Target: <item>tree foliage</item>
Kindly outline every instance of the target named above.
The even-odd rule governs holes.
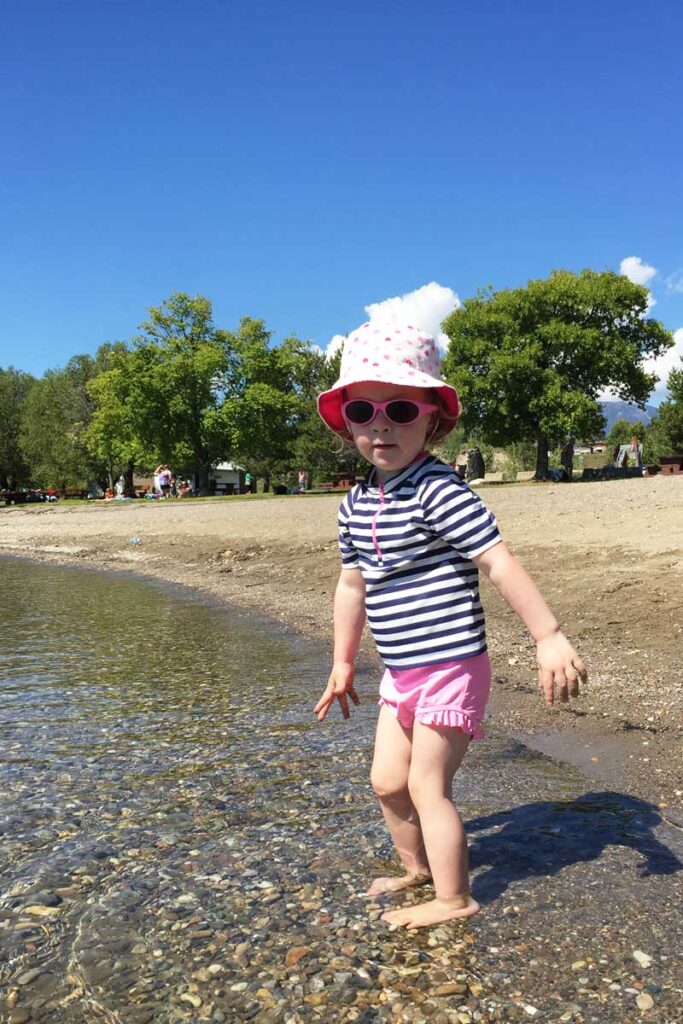
[[[446,319],[443,328],[451,340],[444,364],[445,377],[459,389],[464,409],[462,422],[467,432],[479,430],[493,445],[533,439],[537,446],[536,477],[546,477],[548,447],[567,438],[597,435],[605,426],[598,400],[600,393],[609,387],[622,399],[643,405],[657,380],[643,368],[644,359],[662,354],[673,342],[672,336],[658,321],[646,318],[648,290],[615,273],[586,270],[577,275],[567,271],[554,271],[548,279],[530,281],[526,287],[496,292],[490,289],[467,301]]]
[[[300,439],[310,432],[321,440],[315,451],[317,460],[329,441],[315,408],[315,395],[330,383],[335,368],[316,347],[293,336],[274,347],[264,321],[245,317],[234,332],[215,327],[209,300],[176,292],[159,308],[152,308],[139,336],[110,354],[105,369],[89,386],[96,406],[86,435],[90,451],[106,464],[113,478],[133,466],[148,468],[161,460],[198,477],[201,490],[207,491],[210,466],[229,459],[247,464],[253,476],[263,476],[268,484],[271,474],[285,478],[304,454]],[[301,467],[314,468],[306,460]]]
[[[95,407],[89,389],[89,383],[101,370],[107,359],[109,346],[102,346],[95,357],[88,355],[73,356],[64,368],[48,370],[41,378],[33,383],[22,405],[19,441],[22,456],[30,467],[31,483],[38,486],[64,488],[83,484],[90,478],[101,479],[104,474],[104,465],[90,452],[87,441],[87,429]]]
[[[630,443],[633,436],[636,436],[642,444],[647,431],[647,426],[641,421],[636,421],[632,422],[625,419],[619,419],[614,422],[606,441],[607,451],[613,450],[616,446]]]
[[[683,367],[670,371],[667,383],[669,398],[659,406],[657,414],[649,426],[645,437],[645,453],[647,461],[656,463],[662,456],[683,452]]]
[[[136,437],[146,453],[174,465],[189,468],[197,477],[201,492],[207,492],[210,466],[223,459],[230,446],[219,411],[235,359],[231,334],[213,324],[211,301],[201,295],[193,298],[184,293],[174,293],[160,307],[150,307],[149,319],[141,325],[142,334],[133,341],[133,356],[127,363],[129,374],[128,386]]]
[[[121,475],[131,477],[135,469],[150,470],[154,463],[156,452],[145,445],[138,428],[139,412],[148,397],[144,384],[145,354],[132,351],[122,342],[110,349],[105,369],[88,383],[88,388],[94,403],[93,414],[84,435],[86,444],[92,456],[105,466],[110,487]]]
[[[30,482],[30,471],[21,449],[19,439],[23,404],[34,382],[34,378],[28,374],[9,366],[7,370],[0,369],[0,489],[4,488],[15,489]]]

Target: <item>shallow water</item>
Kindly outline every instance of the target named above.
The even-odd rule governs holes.
[[[474,746],[457,786],[460,804],[469,819],[475,894],[489,912],[465,923],[425,933],[390,933],[362,895],[373,872],[396,870],[368,780],[375,717],[376,678],[360,675],[362,706],[343,724],[337,711],[320,727],[311,711],[326,677],[328,651],[269,621],[212,604],[184,590],[152,585],[136,579],[0,559],[0,872],[0,1009],[11,1022],[147,1024],[151,1021],[463,1020],[526,1020],[530,1002],[556,1018],[573,1006],[600,1000],[600,1022],[621,1021],[634,999],[628,985],[642,983],[625,960],[635,942],[658,966],[656,1000],[668,998],[667,954],[683,942],[681,921],[663,920],[654,911],[672,896],[680,865],[653,807],[617,793],[589,793],[580,774],[500,737]],[[562,969],[582,958],[587,977]],[[557,959],[571,919],[571,949]],[[600,978],[608,975],[620,991],[608,991]]]

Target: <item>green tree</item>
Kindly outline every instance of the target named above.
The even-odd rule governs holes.
[[[263,320],[246,317],[241,320],[238,330],[231,336],[235,355],[226,383],[225,399],[219,415],[236,457],[245,463],[254,478],[263,477],[265,490],[269,490],[271,473],[289,465],[299,405],[297,393],[295,368],[298,358],[303,356],[302,343],[290,338],[279,347],[271,346],[272,333],[267,330]]]
[[[532,439],[537,445],[536,479],[548,476],[548,448],[570,437],[596,435],[605,427],[597,397],[608,386],[622,399],[643,405],[655,384],[655,377],[643,370],[644,359],[661,354],[673,344],[672,336],[658,321],[646,318],[648,290],[615,273],[585,270],[577,275],[567,271],[554,271],[548,279],[531,281],[524,288],[494,292],[491,288],[468,300],[445,320],[444,329],[451,341],[443,367],[448,380],[458,388],[463,402],[463,424],[468,433],[479,429],[489,442],[500,445]]]
[[[99,370],[104,353],[98,353],[97,357],[79,355],[72,357],[64,368],[49,370],[31,386],[22,405],[19,442],[22,455],[30,469],[32,483],[42,486],[55,486],[63,491],[66,487],[85,483],[90,477],[103,478],[103,467],[89,452],[86,439],[86,432],[95,406],[87,386]]]
[[[159,307],[150,307],[150,318],[141,325],[142,334],[133,341],[131,358],[121,364],[125,379],[120,382],[120,394],[128,409],[130,432],[128,436],[145,458],[163,461],[192,472],[197,479],[200,493],[208,493],[210,466],[230,455],[231,439],[220,413],[229,382],[235,375],[235,353],[232,334],[214,325],[210,300],[201,296],[193,298],[184,293],[175,293]]]
[[[15,489],[30,482],[30,469],[24,459],[19,442],[19,438],[22,410],[26,397],[34,382],[34,378],[28,374],[9,366],[7,370],[0,369],[0,489],[4,488]]]
[[[315,348],[310,368],[311,372],[301,391],[301,409],[294,446],[294,461],[296,469],[305,469],[309,474],[309,482],[327,480],[335,473],[353,474],[357,472],[362,461],[355,446],[334,434],[323,422],[317,411],[317,395],[333,386],[339,375],[342,351],[341,346],[331,357]]]
[[[339,356],[329,361],[316,346],[292,336],[287,338],[279,346],[270,346],[271,337],[262,320],[244,318],[233,338],[237,357],[234,367],[236,375],[229,383],[223,414],[230,431],[234,448],[256,476],[263,476],[265,489],[269,489],[272,475],[284,480],[301,468],[317,475],[328,463],[336,467],[340,457],[330,454],[341,448],[341,441],[327,430],[317,414],[316,399],[318,393],[331,385],[338,374]]]
[[[110,487],[123,475],[124,491],[129,494],[133,489],[134,473],[136,469],[150,470],[155,463],[155,451],[145,447],[141,437],[145,430],[139,430],[139,422],[147,418],[146,403],[149,393],[145,386],[148,382],[144,372],[150,353],[145,349],[132,351],[123,342],[109,347],[104,369],[88,383],[88,390],[94,402],[93,414],[84,434],[86,444],[92,456],[105,466]]]
[[[683,452],[683,368],[671,370],[667,382],[669,398],[659,406],[657,415],[652,421],[647,430],[645,437],[645,457],[647,462],[656,462],[664,455]]]

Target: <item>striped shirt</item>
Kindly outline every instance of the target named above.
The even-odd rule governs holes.
[[[478,569],[471,559],[501,541],[495,518],[455,471],[430,454],[378,486],[374,469],[346,495],[339,510],[339,541],[343,568],[359,568],[365,581],[367,620],[385,666],[394,669],[412,668],[473,657],[486,650],[483,608],[479,598]]]

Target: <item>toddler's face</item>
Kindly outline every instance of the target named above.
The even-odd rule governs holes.
[[[425,442],[433,428],[436,414],[425,415],[408,424],[395,424],[379,411],[371,423],[361,425],[352,423],[348,424],[355,444],[363,457],[376,467],[379,481],[383,482],[412,463],[424,448]],[[378,402],[401,398],[435,404],[429,389],[394,385],[376,382],[352,384],[346,390],[347,399],[367,399]]]

